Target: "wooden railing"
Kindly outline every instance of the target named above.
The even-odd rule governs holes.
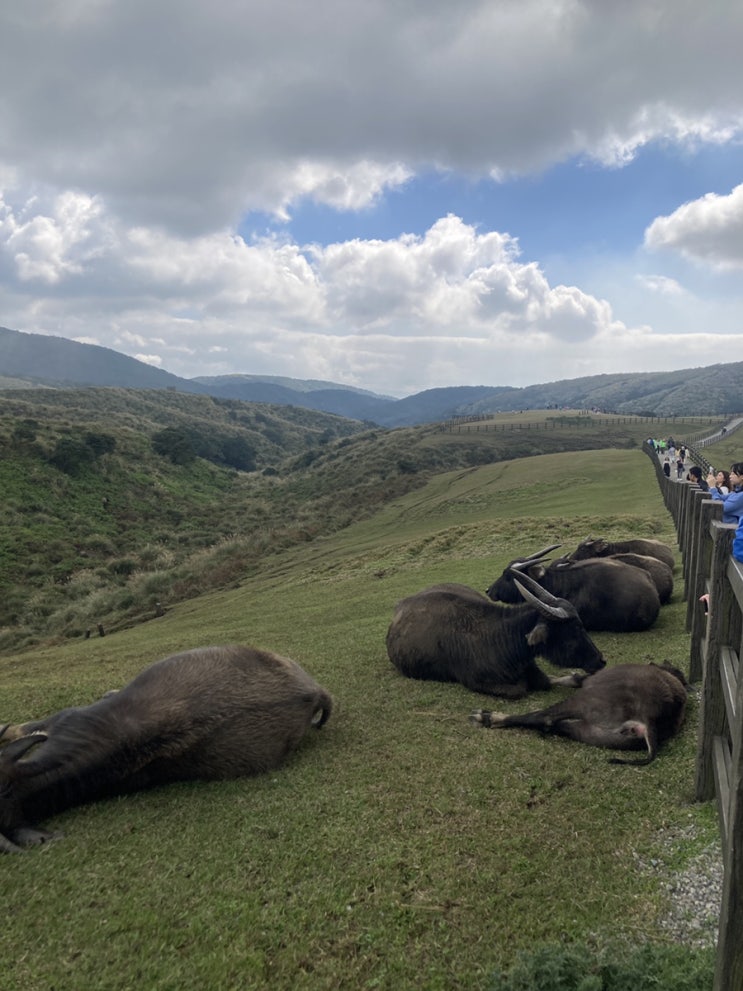
[[[722,503],[688,483],[667,478],[657,456],[647,444],[645,450],[652,459],[667,508],[674,519],[682,556],[687,628],[690,633],[689,681],[701,682],[699,727],[695,779],[695,796],[698,801],[717,801],[724,865],[724,877],[713,991],[741,991],[743,987],[743,758],[743,671],[739,662],[743,652],[743,565],[732,559],[731,550],[736,524],[722,524]]]
[[[438,429],[443,432],[501,432],[554,430],[564,428],[607,426],[617,426],[642,423],[650,428],[661,423],[665,426],[672,423],[677,431],[683,427],[687,433],[694,426],[704,425],[703,437],[709,435],[709,424],[719,418],[720,431],[726,419],[724,415],[694,416],[679,416],[655,417],[628,414],[624,415],[610,415],[595,414],[588,410],[573,412],[555,410],[547,415],[543,420],[519,420],[497,421],[499,414],[491,413],[472,414],[457,416],[440,423]]]

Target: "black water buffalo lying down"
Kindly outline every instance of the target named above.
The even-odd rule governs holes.
[[[274,769],[300,741],[311,724],[319,728],[331,714],[332,698],[295,661],[249,646],[215,646],[180,652],[150,665],[120,691],[110,693],[86,707],[66,709],[41,720],[0,728],[0,852],[12,852],[54,836],[34,826],[41,820],[73,805],[168,783],[196,779],[230,779]]]
[[[612,555],[631,553],[654,557],[664,562],[673,572],[675,565],[675,558],[672,550],[665,544],[658,540],[642,538],[634,538],[618,541],[608,541],[601,538],[588,538],[580,543],[576,549],[569,555],[572,560],[583,560],[589,558],[614,556]]]
[[[569,698],[544,709],[520,715],[508,715],[475,709],[470,718],[486,727],[504,728],[519,727],[560,734],[593,746],[622,750],[647,749],[647,756],[635,762],[612,757],[611,763],[647,764],[654,760],[659,744],[676,733],[683,722],[688,686],[682,673],[664,661],[663,665],[619,665],[605,669],[585,679],[576,693]]]
[[[648,573],[656,587],[661,605],[667,604],[670,600],[673,592],[674,582],[672,569],[665,563],[658,558],[653,556],[631,553],[620,553],[600,560],[614,560],[640,568]]]
[[[501,576],[485,592],[492,600],[515,603],[521,599],[513,581],[519,575],[528,575],[550,593],[573,604],[587,630],[599,631],[630,632],[648,629],[657,619],[660,609],[660,599],[655,585],[649,574],[641,569],[615,560],[593,559],[582,561],[560,558],[547,565],[540,559],[560,545],[552,545],[526,558],[516,559],[509,564]]]
[[[402,674],[412,678],[458,682],[475,692],[515,698],[522,696],[529,690],[547,690],[554,684],[578,685],[575,675],[558,678],[548,676],[537,665],[535,659],[538,654],[559,667],[579,667],[588,672],[599,671],[605,663],[599,650],[587,634],[574,608],[570,603],[552,596],[527,576],[517,576],[515,587],[526,602],[516,607],[506,607],[493,602],[479,592],[464,585],[446,584],[434,586],[398,602],[386,639],[388,657]]]

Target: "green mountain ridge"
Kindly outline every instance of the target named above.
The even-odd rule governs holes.
[[[302,380],[279,376],[230,375],[185,379],[105,348],[45,335],[24,333],[0,327],[0,391],[25,386],[64,388],[105,386],[139,389],[168,389],[238,400],[312,409],[385,427],[411,426],[439,422],[457,417],[490,414],[513,410],[564,407],[653,416],[732,415],[743,408],[743,361],[670,371],[602,374],[527,386],[454,386],[426,390],[398,400],[356,388],[312,379]]]

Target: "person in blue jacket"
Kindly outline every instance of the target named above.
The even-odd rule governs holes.
[[[743,514],[743,462],[737,462],[730,466],[730,491],[726,494],[720,493],[715,487],[715,478],[711,471],[707,478],[710,488],[710,495],[723,503],[723,523],[738,523]]]
[[[743,515],[741,515],[735,535],[732,548],[732,555],[735,560],[743,563]]]

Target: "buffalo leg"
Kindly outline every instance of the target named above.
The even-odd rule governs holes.
[[[624,750],[647,749],[647,757],[632,761],[626,761],[621,758],[611,758],[611,763],[649,764],[657,755],[657,740],[654,728],[636,720],[628,720],[615,726],[600,726],[565,712],[565,702],[552,707],[524,714],[506,714],[479,709],[471,712],[470,719],[486,728],[523,728],[558,734],[595,747]]]
[[[575,672],[568,675],[562,676],[548,676],[551,687],[566,687],[579,688],[588,676],[587,674]]]
[[[556,721],[550,715],[550,710],[546,709],[524,714],[508,714],[480,709],[472,711],[470,719],[486,728],[509,728],[513,727],[533,729],[545,732],[556,732]]]
[[[579,687],[587,676],[582,673],[573,673],[562,676],[554,676],[548,675],[535,663],[528,667],[523,678],[513,683],[503,683],[495,682],[484,677],[473,677],[464,682],[465,686],[476,693],[491,695],[504,698],[517,699],[524,697],[528,692],[537,691],[548,691],[555,687]]]
[[[504,698],[515,699],[523,698],[527,693],[529,686],[525,678],[515,683],[498,683],[484,679],[473,679],[465,683],[465,687],[476,693],[481,694],[496,696]]]
[[[0,747],[28,735],[28,731],[24,729],[24,724],[2,724],[0,727]]]
[[[49,726],[55,721],[56,716],[45,719],[37,720],[19,724],[0,724],[0,748],[19,739],[35,734],[44,733]]]
[[[18,827],[5,834],[0,834],[0,853],[9,853],[22,852],[24,848],[42,844],[62,837],[63,833],[28,827]]]

